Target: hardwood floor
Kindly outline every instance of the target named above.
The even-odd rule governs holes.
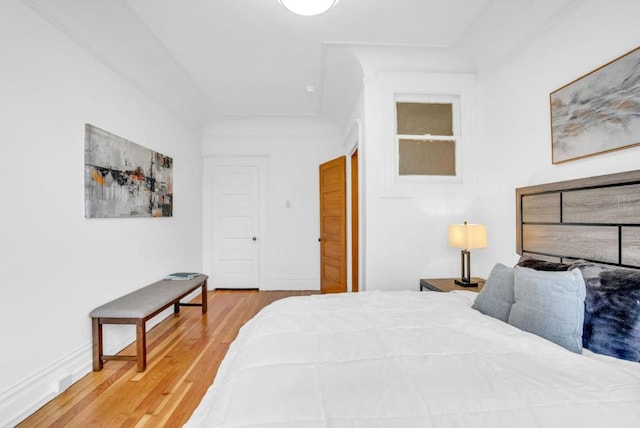
[[[216,374],[218,366],[241,326],[263,307],[274,301],[288,296],[312,294],[314,292],[261,292],[250,290],[215,290],[208,293],[209,312],[203,318],[199,308],[183,308],[179,316],[170,316],[148,332],[147,339],[148,355],[146,372],[137,373],[135,361],[107,361],[102,371],[89,373],[57,397],[21,423],[17,427],[179,427],[186,422],[208,388]],[[122,354],[135,354],[135,343],[122,350]]]

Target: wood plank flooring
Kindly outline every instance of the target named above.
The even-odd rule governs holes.
[[[199,308],[182,308],[179,316],[170,316],[148,332],[147,339],[148,354],[146,372],[137,373],[135,361],[107,361],[102,371],[88,374],[17,426],[21,428],[36,427],[178,427],[186,422],[215,377],[218,367],[228,348],[241,326],[263,307],[276,300],[289,296],[313,294],[313,292],[283,291],[262,292],[251,290],[217,290],[208,292],[209,313],[203,318]],[[122,354],[135,354],[135,343],[122,350]]]

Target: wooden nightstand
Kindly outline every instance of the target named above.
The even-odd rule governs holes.
[[[472,277],[472,281],[478,282],[478,287],[463,287],[454,283],[456,278],[438,278],[420,279],[420,291],[426,290],[429,291],[448,292],[454,290],[464,290],[476,292],[480,291],[484,285],[485,279],[477,277]]]

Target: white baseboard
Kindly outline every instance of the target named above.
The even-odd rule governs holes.
[[[260,290],[267,291],[278,291],[282,290],[301,291],[311,290],[316,291],[320,291],[320,283],[319,279],[267,279],[261,285]]]
[[[13,427],[25,419],[45,404],[63,392],[74,383],[92,371],[92,343],[87,343],[64,357],[63,357],[21,382],[0,393],[0,428],[9,428]],[[135,328],[126,328],[131,326],[119,326],[104,325],[104,354],[116,354],[135,341]],[[147,331],[169,316],[174,313],[171,307],[159,314],[147,323]],[[198,295],[199,291],[186,296],[187,301]]]
[[[65,357],[57,361],[23,381],[0,393],[0,415],[3,415],[0,424],[2,428],[13,427],[26,418],[42,406],[65,390],[73,383],[81,378],[92,370],[91,357],[92,348],[90,344],[81,347]]]

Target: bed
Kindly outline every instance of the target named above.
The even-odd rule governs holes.
[[[465,291],[447,293],[373,292],[288,298],[269,305],[243,327],[222,362],[214,382],[186,426],[191,427],[302,427],[603,427],[638,427],[640,422],[640,360],[640,320],[640,298],[640,275],[636,269],[640,264],[640,172],[631,172],[516,189],[516,252],[526,256],[519,267],[496,265],[480,295]],[[503,301],[505,284],[511,281],[511,302]],[[548,329],[549,321],[564,318],[557,329]],[[610,312],[609,305],[628,304]],[[612,321],[610,313],[625,314]],[[599,327],[604,317],[609,330]],[[621,286],[612,292],[612,281]],[[526,318],[532,309],[536,316]]]

